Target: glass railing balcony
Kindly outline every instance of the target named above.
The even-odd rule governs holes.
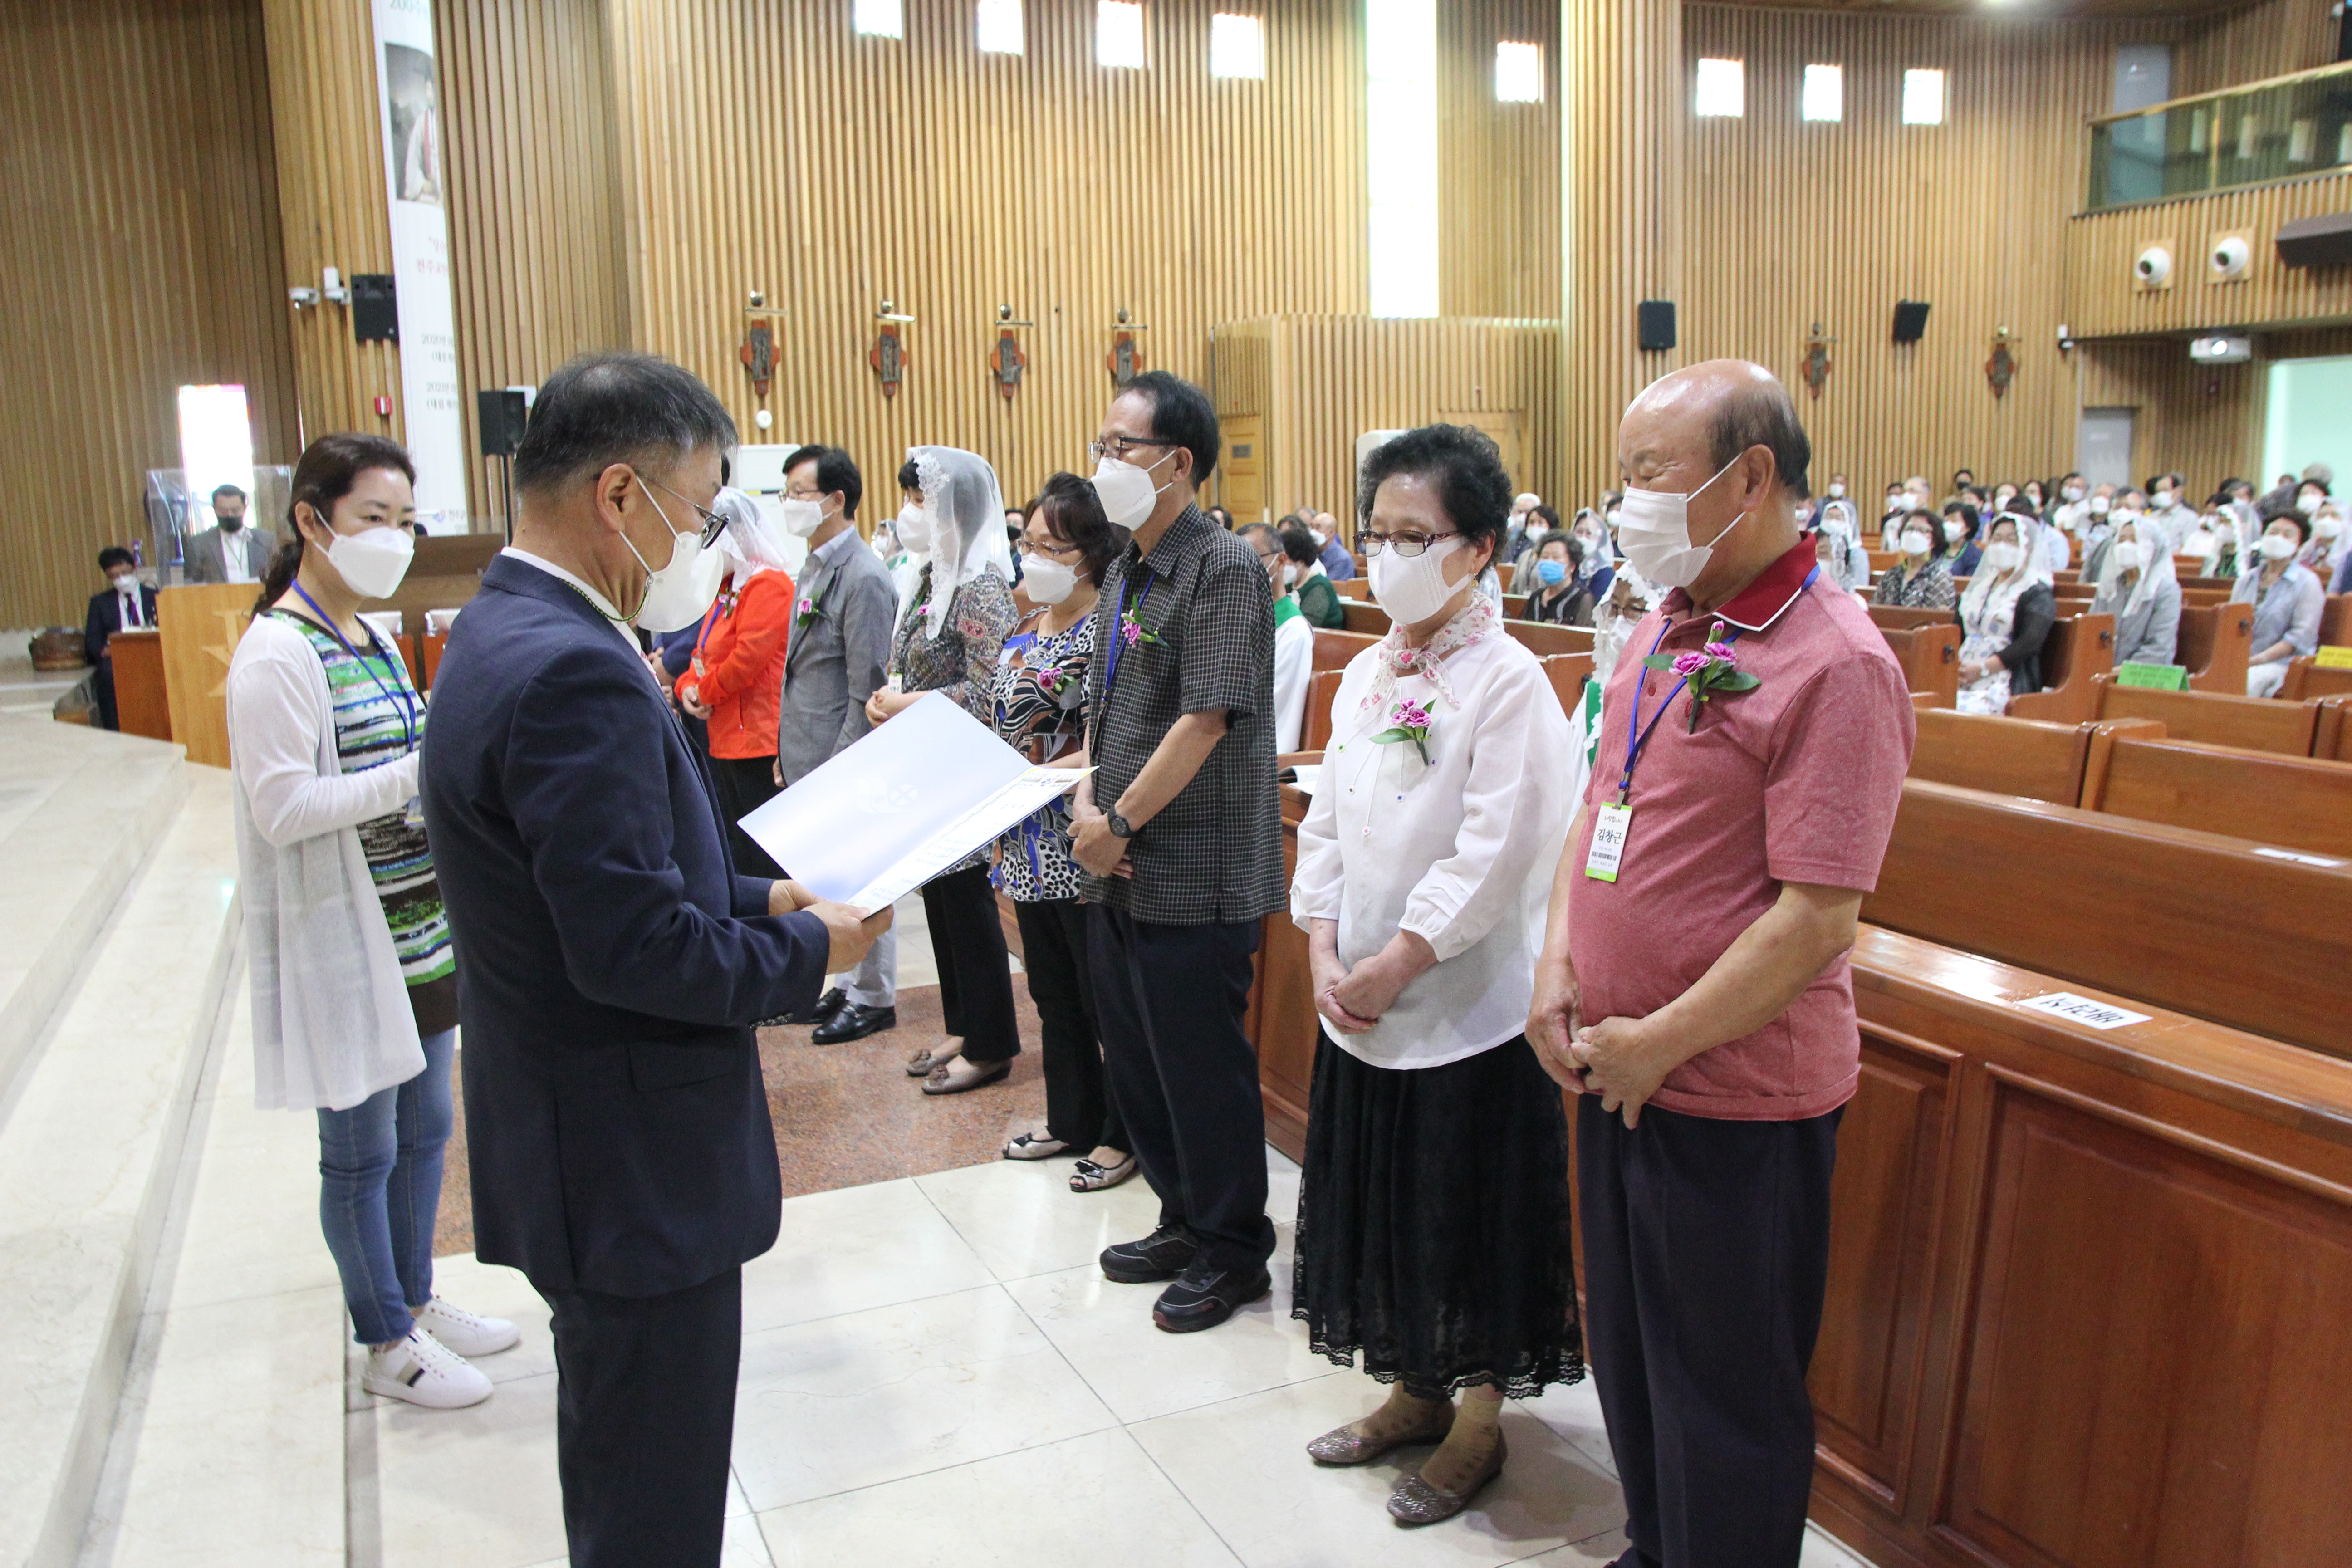
[[[2352,64],[2340,64],[2093,120],[2087,209],[2095,211],[2226,189],[2269,184],[2352,166]]]

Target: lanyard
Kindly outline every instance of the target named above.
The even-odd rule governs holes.
[[[1678,679],[1645,728],[1641,723],[1642,689],[1647,675],[1636,680],[1633,697],[1633,708],[1629,725],[1627,755],[1619,787],[1619,806],[1626,805],[1635,767],[1659,721],[1674,700],[1689,683],[1687,675]],[[1673,624],[1663,624],[1649,653],[1654,657]],[[1817,562],[1799,588],[1801,594],[1811,586],[1821,572]],[[1727,644],[1738,641],[1744,629],[1734,627],[1724,640]]]
[[[1127,583],[1123,578],[1108,648],[1105,657],[1105,699],[1109,699],[1115,681],[1120,652],[1125,644],[1125,626],[1127,619]],[[1153,584],[1151,570],[1147,564],[1142,572],[1142,590],[1137,600],[1135,613],[1139,618]]]
[[[292,588],[317,615],[331,635],[400,715],[404,727],[404,751],[415,750],[415,700],[413,695],[406,695],[404,684],[398,689],[386,685],[334,625],[332,621],[299,583],[294,583]],[[371,628],[371,643],[388,662],[398,656],[383,653]]]

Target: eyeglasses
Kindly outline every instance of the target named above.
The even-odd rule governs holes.
[[[1037,542],[1024,538],[1014,544],[1015,553],[1024,558],[1040,555],[1064,560],[1084,553],[1081,546],[1055,542]]]
[[[1088,444],[1089,456],[1098,462],[1107,456],[1125,460],[1130,452],[1148,447],[1165,449],[1173,447],[1174,443],[1155,438],[1118,436],[1106,440],[1098,438]]]
[[[687,505],[696,513],[702,522],[700,543],[706,548],[712,544],[727,527],[730,521],[726,516],[693,502],[688,498],[660,481],[645,481],[654,485]]]
[[[1461,537],[1457,531],[1432,536],[1415,532],[1390,534],[1365,531],[1359,533],[1357,542],[1368,559],[1378,555],[1384,550],[1391,550],[1400,558],[1410,559],[1419,557],[1433,544],[1444,540]]]

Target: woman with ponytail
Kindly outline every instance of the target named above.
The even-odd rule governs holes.
[[[461,1311],[431,1294],[432,1258],[445,1146],[452,1129],[450,1075],[457,1024],[453,952],[417,795],[425,709],[402,660],[359,616],[361,604],[395,592],[413,556],[414,468],[403,447],[383,437],[339,433],[312,443],[295,469],[287,542],[268,567],[255,617],[231,660],[226,693],[242,891],[251,976],[257,1106],[316,1112],[320,1131],[321,1225],[338,1268],[357,1340],[370,1347],[362,1382],[366,1391],[438,1409],[476,1404],[492,1392],[488,1378],[463,1358],[509,1349],[519,1338],[513,1324]]]

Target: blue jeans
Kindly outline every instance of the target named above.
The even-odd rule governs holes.
[[[411,1080],[380,1091],[348,1110],[320,1110],[321,1228],[337,1266],[358,1342],[373,1345],[403,1341],[414,1328],[412,1311],[431,1299],[433,1251],[446,1145],[454,1129],[450,1074],[456,1039],[455,1029],[422,1037],[425,1068]]]

